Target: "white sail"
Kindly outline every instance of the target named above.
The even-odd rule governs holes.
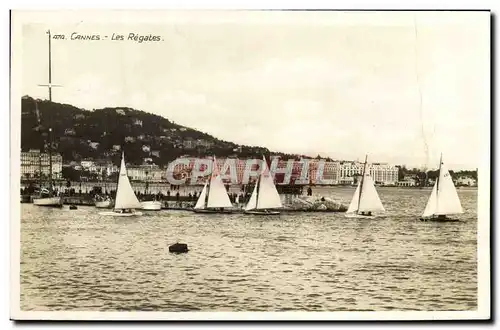
[[[248,203],[245,208],[246,212],[247,211],[255,209],[260,210],[268,209],[281,208],[282,206],[281,199],[278,193],[272,177],[269,172],[265,158],[264,158],[262,162],[262,170],[257,182],[255,186],[250,199]]]
[[[194,208],[195,209],[204,209],[205,207],[205,200],[206,198],[208,181],[207,181],[204,186],[200,195]]]
[[[374,212],[379,211],[384,212],[385,210],[380,199],[375,187],[373,180],[367,172],[364,177],[363,182],[359,182],[350,204],[346,213],[369,212]],[[360,195],[360,189],[362,190]]]
[[[430,197],[428,201],[425,209],[422,216],[425,217],[429,217],[436,213],[437,199],[437,182],[436,182],[431,193]]]
[[[366,174],[364,178],[363,183],[361,195],[361,199],[359,203],[359,207],[358,212],[372,212],[379,211],[384,212],[385,210],[380,199],[375,187],[374,183],[370,175]]]
[[[115,209],[130,209],[141,208],[142,206],[138,200],[129,181],[126,170],[125,162],[124,158],[124,154],[122,154],[121,166],[120,169],[117,190],[116,194]]]
[[[268,169],[265,159],[263,161],[263,170],[260,176],[260,181],[259,185],[258,198],[256,208],[259,209],[266,209],[281,208],[282,206],[281,200],[276,188],[273,178],[270,173]]]
[[[450,174],[448,170],[442,162],[441,163],[440,170],[438,179],[435,184],[432,192],[423,214],[422,217],[428,217],[434,215],[442,215],[461,214],[463,211],[458,195]]]
[[[355,213],[358,209],[360,188],[361,180],[358,184],[353,196],[353,197],[346,213]]]
[[[246,211],[251,210],[256,208],[257,202],[257,198],[258,182],[257,182],[254,188],[251,196],[250,199],[245,208]]]
[[[207,208],[228,208],[233,207],[228,194],[218,171],[217,165],[214,156],[214,160],[212,166],[212,173],[210,181],[210,184],[208,192],[208,199]]]
[[[437,211],[437,215],[457,214],[464,213],[455,187],[450,174],[446,167],[443,165],[441,165],[440,177],[438,189]]]

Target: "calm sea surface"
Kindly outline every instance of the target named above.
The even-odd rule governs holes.
[[[374,220],[348,219],[341,213],[299,213],[274,217],[262,217],[242,215],[205,215],[179,211],[162,211],[137,218],[102,217],[93,207],[81,207],[77,210],[40,208],[29,204],[21,204],[21,306],[22,310],[163,311],[266,311],[300,310],[307,311],[379,310],[475,310],[477,306],[476,212],[477,190],[458,189],[465,213],[459,217],[464,222],[454,223],[422,222],[418,220],[430,194],[430,190],[388,188],[377,188],[387,211],[387,217]],[[353,188],[322,188],[314,191],[348,204],[354,192]],[[168,253],[168,245],[177,241],[189,243],[190,253],[178,255]]]

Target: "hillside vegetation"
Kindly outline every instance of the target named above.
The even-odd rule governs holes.
[[[67,104],[62,104],[45,100],[38,100],[38,107],[42,126],[38,126],[35,99],[25,95],[22,99],[21,150],[26,151],[33,149],[40,149],[47,138],[48,126],[53,129],[52,138],[54,150],[62,155],[64,162],[77,161],[84,159],[105,159],[117,162],[121,154],[121,150],[125,150],[127,162],[138,165],[148,161],[164,167],[168,162],[181,156],[188,155],[198,157],[213,155],[220,157],[238,156],[242,158],[270,156],[271,152],[266,148],[241,145],[219,139],[206,133],[187,127],[178,124],[160,116],[134,109],[121,107],[86,110]],[[301,156],[275,152],[271,155],[278,155],[285,159],[297,158]]]

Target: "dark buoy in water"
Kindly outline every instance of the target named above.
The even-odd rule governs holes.
[[[75,205],[70,205],[69,209],[72,210],[76,210],[77,208],[77,206]]]
[[[181,243],[176,243],[170,246],[169,247],[169,252],[174,253],[186,253],[188,252],[188,248],[187,244]]]

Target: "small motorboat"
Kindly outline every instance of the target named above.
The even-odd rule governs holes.
[[[162,209],[162,203],[159,201],[154,200],[152,201],[145,201],[141,202],[142,208],[144,210],[152,210],[157,211]]]
[[[112,203],[111,199],[107,198],[105,199],[96,199],[95,202],[95,207],[98,208],[111,208],[112,204]]]

